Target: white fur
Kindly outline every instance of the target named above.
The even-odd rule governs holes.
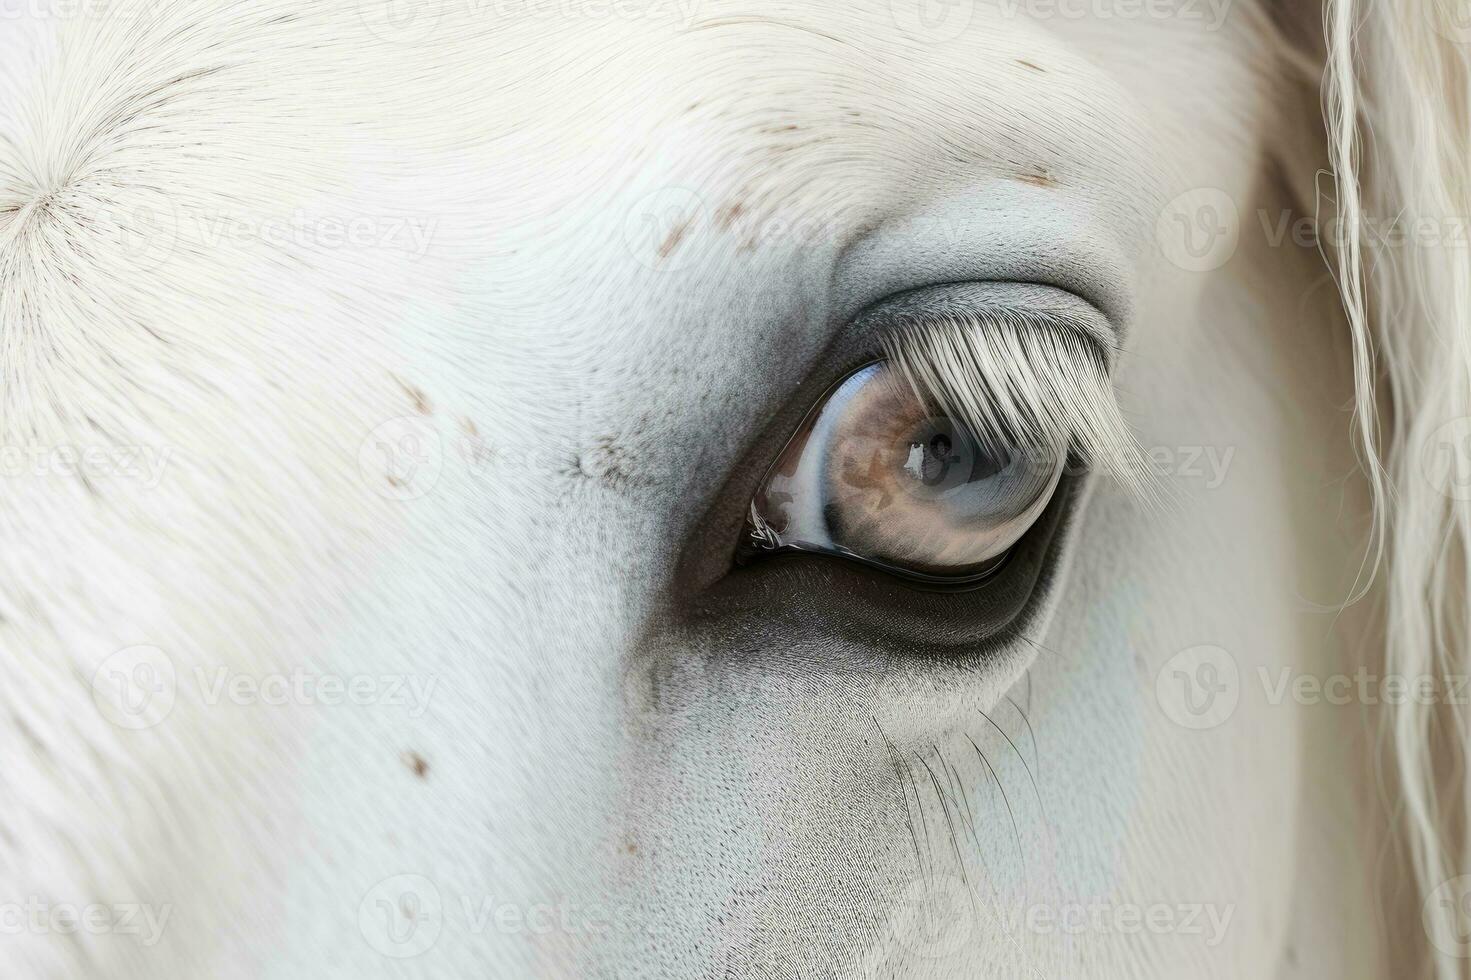
[[[5,479],[0,505],[1,901],[169,907],[155,944],[110,931],[22,929],[0,942],[0,964],[16,977],[1113,976],[1374,976],[1385,954],[1364,843],[1377,831],[1357,716],[1264,701],[1255,672],[1336,670],[1358,620],[1321,611],[1352,586],[1366,497],[1337,408],[1353,394],[1341,318],[1317,257],[1248,236],[1255,210],[1284,203],[1264,164],[1299,90],[1265,17],[1243,4],[1207,30],[1194,18],[1040,18],[1013,4],[954,8],[972,19],[953,32],[907,3],[654,3],[620,12],[431,0],[396,11],[354,0],[123,0],[104,11],[42,6],[0,25],[0,436],[42,470]],[[1235,471],[1209,489],[1181,477],[1179,511],[1165,519],[1108,481],[1095,487],[1045,617],[983,668],[865,673],[866,646],[846,630],[749,649],[749,631],[694,639],[664,627],[681,555],[745,447],[816,362],[832,328],[884,296],[937,282],[1035,280],[1082,293],[1126,332],[1115,387],[1144,448],[1232,447]],[[1231,721],[1208,733],[1176,727],[1154,701],[1155,678],[1177,652],[1204,643],[1231,650],[1247,683]],[[1244,216],[1237,257],[1205,273],[1170,263],[1155,235],[1169,200],[1199,187],[1218,189]],[[1004,930],[1007,909],[1068,903],[1211,908],[1208,932]],[[140,731],[99,707],[93,678],[142,661],[175,671],[173,709]],[[905,941],[906,904],[958,880],[972,919],[954,950]],[[406,888],[418,889],[439,928],[419,956],[387,957],[374,918]],[[57,465],[56,448],[147,448],[156,480]],[[303,676],[365,683],[372,705],[326,704],[319,690],[262,704],[261,687]],[[570,904],[573,927],[512,928],[496,915]],[[411,473],[383,447],[417,450],[428,468]],[[601,933],[586,924],[590,906],[626,924]]]

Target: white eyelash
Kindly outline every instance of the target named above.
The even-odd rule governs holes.
[[[1034,448],[1053,451],[1065,446],[1091,468],[1109,474],[1135,495],[1152,503],[1159,499],[1159,485],[1121,414],[1109,380],[1108,351],[1096,325],[1058,311],[1042,313],[1021,308],[991,307],[902,315],[884,339],[887,357],[922,399],[929,399],[983,438],[1002,445],[998,448]]]

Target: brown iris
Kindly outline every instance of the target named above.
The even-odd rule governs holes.
[[[997,563],[1040,515],[1060,478],[1063,451],[1011,450],[976,435],[962,424],[926,405],[882,361],[861,368],[833,387],[809,413],[768,474],[751,504],[752,533],[770,549],[788,548],[845,555],[923,577],[964,578],[978,576]]]

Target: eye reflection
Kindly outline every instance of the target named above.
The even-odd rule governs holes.
[[[917,441],[910,439],[908,455],[902,468],[912,477],[927,487],[933,487],[945,481],[947,477],[963,460],[961,454],[955,452],[954,442],[946,432],[922,433]]]
[[[947,582],[975,581],[995,570],[1045,508],[1061,476],[1066,453],[1060,448],[1021,448],[978,436],[957,421],[924,404],[887,364],[878,362],[859,369],[832,388],[812,409],[768,473],[750,505],[747,546],[750,552],[793,550],[833,554],[870,563],[910,577]]]

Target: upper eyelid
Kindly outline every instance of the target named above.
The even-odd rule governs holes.
[[[937,284],[897,295],[867,310],[856,319],[882,316],[886,334],[904,326],[964,319],[1005,318],[1037,325],[1064,328],[1094,349],[1110,372],[1122,353],[1120,328],[1084,299],[1057,287],[1026,282],[971,281]]]
[[[844,248],[833,275],[840,319],[852,319],[889,297],[942,284],[1002,283],[1011,286],[1030,284],[1081,299],[1103,317],[1119,342],[1125,342],[1135,314],[1137,283],[1136,244],[1119,238],[1121,230],[1109,209],[1099,210],[1097,200],[1080,196],[1067,187],[1044,190],[1013,180],[984,178],[956,193],[938,196],[889,222],[883,222]]]

